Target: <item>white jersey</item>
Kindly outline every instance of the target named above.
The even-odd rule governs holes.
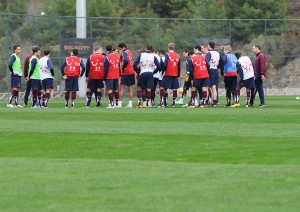
[[[250,78],[254,77],[254,72],[253,65],[249,57],[247,56],[243,56],[238,59],[238,60],[242,68],[243,72],[243,80],[246,80]]]
[[[48,57],[44,57],[39,60],[39,64],[41,79],[43,80],[48,78],[52,78],[53,79],[52,73],[51,73],[50,69],[47,64],[47,61],[50,60]]]
[[[147,52],[143,53],[142,52],[140,59],[140,70],[141,68],[140,76],[143,73],[148,72],[153,73],[156,66],[155,65],[154,60],[155,56],[153,54],[149,53],[145,53]]]
[[[210,69],[217,69],[219,64],[220,59],[220,55],[217,51],[211,50],[213,51],[209,51],[211,55],[211,60],[210,58],[209,65]]]
[[[162,77],[162,73],[163,72],[159,71],[153,75],[153,77],[158,79],[161,80],[163,76]],[[156,60],[160,61],[160,59],[159,55],[155,54],[153,55],[158,59]],[[154,70],[157,68],[155,65]]]

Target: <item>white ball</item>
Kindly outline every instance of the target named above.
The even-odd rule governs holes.
[[[45,16],[45,12],[41,12],[42,17],[44,14]]]
[[[296,97],[297,100],[300,99],[300,97]]]

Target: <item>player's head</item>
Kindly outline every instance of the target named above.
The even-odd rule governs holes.
[[[230,45],[226,45],[225,47],[224,45],[224,54],[226,54],[232,51],[232,47]]]
[[[153,46],[151,45],[147,45],[146,50],[152,52],[153,50]]]
[[[197,54],[200,52],[201,52],[201,46],[200,45],[196,45],[194,48],[194,53]]]
[[[203,45],[202,48],[202,52],[205,54],[209,51],[208,44],[207,45]]]
[[[261,50],[261,49],[260,45],[256,44],[254,46],[253,44],[252,50],[255,54],[259,53]]]
[[[122,51],[127,48],[125,43],[120,43],[118,46],[118,48]]]
[[[159,56],[161,57],[165,55],[165,51],[163,50],[159,50],[158,53]]]
[[[98,46],[97,46],[95,47],[94,48],[94,53],[97,53],[102,54],[103,52],[103,51],[102,47]]]
[[[21,53],[21,49],[20,45],[15,45],[13,48],[14,53],[19,54]]]
[[[208,45],[209,50],[213,50],[215,47],[215,42],[209,42]]]
[[[45,50],[44,51],[44,56],[50,56],[51,51],[47,49]]]
[[[238,60],[241,56],[241,52],[239,50],[235,52],[235,56],[237,57]]]
[[[78,50],[77,49],[73,49],[72,52],[72,53],[73,56],[77,56],[78,54]]]
[[[169,43],[168,46],[168,50],[175,50],[175,44],[173,43]]]
[[[139,49],[138,51],[138,55],[142,54],[144,51],[143,49]]]
[[[106,47],[106,51],[111,52],[112,50],[112,46],[111,45],[107,45]]]
[[[185,49],[182,54],[183,54],[183,56],[187,58],[188,56],[189,50],[187,49]]]
[[[194,54],[194,52],[193,51],[189,51],[188,53],[188,57],[192,57]]]
[[[117,53],[118,55],[119,51],[117,47],[113,47],[112,50],[116,55]]]
[[[32,53],[37,56],[40,56],[40,48],[36,46],[32,49]]]

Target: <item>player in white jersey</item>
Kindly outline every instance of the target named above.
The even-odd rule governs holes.
[[[150,44],[147,48],[146,52],[142,53],[138,56],[134,62],[134,66],[135,72],[140,75],[139,76],[137,87],[138,106],[136,107],[140,108],[142,107],[141,103],[142,93],[142,89],[146,89],[146,103],[145,107],[149,107],[149,102],[151,98],[151,90],[153,89],[154,85],[153,74],[154,74],[161,69],[160,64],[157,58],[152,54],[151,53],[152,47]]]
[[[251,93],[251,89],[255,88],[254,73],[253,65],[249,57],[247,56],[241,56],[241,54],[240,52],[236,52],[235,55],[237,57],[238,61],[237,65],[238,73],[240,77],[240,80],[237,86],[236,91],[234,97],[234,105],[231,107],[240,107],[240,101],[239,103],[240,96],[240,92],[241,88],[246,87],[246,107],[248,107],[250,102]]]
[[[154,82],[154,86],[152,90],[151,91],[151,102],[150,107],[155,107],[155,93],[157,86],[162,79],[163,78],[162,73],[161,71],[156,72],[158,73],[153,74]],[[157,59],[160,63],[160,59],[161,59],[159,55],[157,55],[159,54],[154,52],[154,49],[152,49],[151,52]],[[155,65],[154,69],[158,68]]]
[[[218,67],[220,59],[220,53],[214,50],[215,46],[215,43],[213,42],[209,42],[207,46],[208,52],[204,52],[207,54],[205,55],[206,61],[207,65],[208,63],[209,70],[209,74],[210,88],[212,89],[212,93],[209,92],[209,97],[210,99],[213,95],[213,101],[212,105],[214,108],[217,104],[217,98],[218,92],[217,92],[219,76],[218,78]]]
[[[39,61],[40,72],[42,83],[42,87],[44,91],[42,107],[48,108],[48,103],[50,96],[50,94],[53,88],[54,72],[53,68],[53,64],[51,60],[50,59],[50,50],[45,50],[44,53],[44,57],[42,57]]]

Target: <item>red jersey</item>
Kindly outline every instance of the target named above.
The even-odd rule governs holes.
[[[108,64],[109,66],[108,65],[108,70],[106,78],[106,80],[115,79],[116,79],[120,78],[120,74],[119,69],[120,60],[117,54],[113,53],[107,55]]]
[[[180,56],[176,53],[172,51],[167,53],[168,57],[168,65],[165,71],[164,77],[165,76],[178,76],[179,74],[178,72],[179,68],[179,64]]]
[[[191,58],[193,66],[194,72],[194,79],[199,79],[208,78],[209,76],[209,75],[205,59],[202,55],[198,55]]]
[[[133,60],[132,53],[132,52],[126,49],[124,52],[126,52],[128,57],[128,62],[124,70],[123,70],[121,74],[124,75],[130,75],[134,74]],[[124,55],[122,58],[122,67],[124,63]]]
[[[103,79],[104,73],[104,59],[105,59],[103,55],[99,54],[92,54],[90,57],[90,63],[89,78],[92,79]]]
[[[81,59],[79,57],[75,56],[71,56],[66,58],[66,70],[65,75],[68,76],[78,76],[79,78],[80,74],[80,65]]]

